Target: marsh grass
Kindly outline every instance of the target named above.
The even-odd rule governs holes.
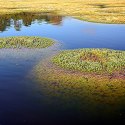
[[[117,57],[119,53],[123,54],[124,56],[124,52],[104,49],[105,50],[95,49],[82,49],[80,50],[70,50],[64,51],[57,55],[52,58],[45,60],[40,63],[35,67],[34,72],[36,78],[42,87],[43,91],[47,95],[51,97],[60,98],[67,101],[72,100],[70,101],[75,100],[80,104],[82,109],[82,107],[86,101],[93,105],[103,104],[110,105],[114,106],[122,104],[125,100],[124,95],[125,97],[125,77],[112,77],[112,74],[108,75],[102,74],[94,74],[82,72],[77,71],[79,70],[75,70],[64,68],[59,67],[61,66],[57,66],[58,63],[62,65],[62,63],[57,62],[53,65],[52,60],[56,61],[61,58],[63,61],[64,65],[70,62],[69,61],[69,60],[74,62],[78,55],[79,55],[77,62],[80,58],[80,61],[84,60],[92,62],[90,63],[95,63],[95,61],[99,60],[99,64],[101,60],[101,62],[105,63],[111,59],[111,60]],[[93,55],[91,56],[87,56],[90,55],[90,51],[94,54],[98,54],[99,59],[97,57],[93,59]],[[109,56],[110,57],[104,58],[107,54],[108,52]],[[87,57],[83,57],[85,53]],[[74,60],[69,59],[73,57]],[[82,53],[82,60],[81,57],[81,51]],[[74,66],[78,67],[75,65],[74,65]]]
[[[60,98],[63,100],[75,100],[75,98],[80,105],[84,107],[85,100],[91,104],[97,104],[116,105],[124,102],[125,90],[125,78],[114,78],[110,79],[108,76],[98,75],[91,75],[64,69],[60,68],[55,65],[54,66],[49,58],[49,60],[45,60],[37,65],[34,70],[34,72],[36,79],[40,84],[41,85],[43,90],[46,94],[47,95],[53,98],[53,97]]]
[[[106,23],[116,23],[120,24],[125,23],[125,1],[123,0],[50,0],[27,0],[6,0],[6,3],[4,0],[0,0],[0,13],[3,14],[11,13],[30,12],[56,12],[56,13],[61,15],[72,16],[79,19],[93,22]]]
[[[85,72],[99,74],[115,74],[120,73],[124,75],[125,65],[125,52],[123,51],[119,51],[107,49],[79,49],[75,50],[67,50],[62,52],[53,58],[52,61],[55,64],[63,68],[71,70]]]
[[[54,44],[54,41],[48,38],[45,38],[33,36],[29,37],[30,36],[19,36],[17,37],[10,37],[0,38],[0,48],[45,48],[50,46]]]

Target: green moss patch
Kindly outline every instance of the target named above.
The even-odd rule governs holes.
[[[119,51],[107,49],[78,49],[76,50],[71,50],[63,51],[52,59],[52,62],[60,67],[64,68],[65,69],[73,70],[78,71],[92,73],[105,74],[109,73],[108,74],[116,73],[114,74],[124,74],[125,66],[125,51]]]
[[[12,37],[0,38],[0,48],[45,48],[50,46],[54,44],[54,41],[48,38],[45,38],[33,36],[29,37],[31,36],[20,36],[18,37]]]

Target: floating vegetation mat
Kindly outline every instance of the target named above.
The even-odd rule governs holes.
[[[87,73],[102,74],[111,74],[115,76],[119,74],[120,73],[124,78],[125,68],[125,51],[120,51],[105,49],[78,49],[76,50],[70,50],[64,51],[59,54],[52,59],[52,62],[57,65],[63,68],[75,71],[79,71]]]
[[[0,38],[0,48],[45,48],[50,46],[54,44],[54,41],[48,38],[45,38],[33,36],[20,36],[18,37],[10,37]]]
[[[115,107],[112,111],[116,108],[117,109],[115,106],[120,106],[124,104],[125,104],[125,78],[124,74],[125,62],[125,52],[123,51],[118,51],[106,49],[81,49],[77,50],[71,50],[63,51],[57,55],[49,59],[43,61],[36,66],[34,71],[35,73],[36,78],[40,83],[43,92],[47,95],[53,98],[53,97],[62,99],[64,104],[65,101],[72,102],[79,103],[78,106],[80,108],[84,107],[86,101],[93,105],[98,105],[98,107],[103,105],[113,106]]]

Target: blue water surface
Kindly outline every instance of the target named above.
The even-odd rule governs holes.
[[[53,98],[54,105],[47,103],[47,99],[42,92],[40,86],[32,78],[32,74],[30,75],[34,66],[40,61],[46,57],[46,53],[50,51],[47,50],[45,51],[38,49],[33,50],[31,49],[15,50],[5,49],[1,49],[0,52],[0,125],[74,125],[72,124],[78,125],[99,123],[101,124],[105,122],[105,121],[113,123],[115,119],[110,118],[111,114],[108,114],[108,120],[103,118],[103,114],[99,114],[94,118],[93,112],[88,112],[89,106],[82,112],[77,111],[75,108],[64,108],[65,106],[60,105],[59,100]],[[62,44],[63,49],[93,48],[107,48],[119,50],[125,50],[125,25],[119,24],[121,25],[115,24],[103,24],[80,21],[71,17],[52,16],[48,15],[41,18],[35,18],[30,20],[24,20],[25,15],[23,18],[13,18],[13,16],[10,18],[6,18],[2,17],[2,21],[0,21],[0,37],[19,36],[35,36],[48,37],[54,39],[58,41]],[[125,108],[121,106],[122,112],[117,114],[117,118],[120,120],[124,120],[125,112]],[[105,110],[105,107],[101,107],[97,106],[97,109],[101,110]],[[64,105],[71,105],[71,102],[66,102],[68,103]],[[75,100],[72,100],[72,103],[76,104]]]

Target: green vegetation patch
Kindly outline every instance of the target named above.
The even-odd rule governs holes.
[[[62,105],[64,105],[68,102],[70,103],[68,104],[71,108],[71,104],[82,111],[86,110],[85,109],[85,101],[88,107],[88,105],[89,105],[95,109],[99,106],[107,106],[107,109],[112,109],[112,111],[116,110],[116,109],[120,108],[121,104],[125,104],[125,78],[124,71],[125,63],[124,65],[125,59],[125,53],[124,51],[120,51],[105,49],[78,49],[76,50],[68,50],[60,52],[58,55],[53,54],[54,57],[51,57],[41,61],[38,65],[34,67],[34,72],[36,80],[40,83],[42,91],[47,97],[48,98],[46,99],[51,98],[50,104],[51,103],[52,103],[54,98],[62,100]],[[103,68],[98,69],[97,67],[98,65]],[[86,66],[88,68],[83,68]],[[51,54],[52,55],[53,51]],[[107,74],[110,73],[112,74]]]
[[[114,78],[109,78],[109,76],[101,75],[97,75],[85,74],[81,72],[75,72],[71,70],[65,70],[52,64],[51,61],[52,60],[45,60],[43,61],[35,67],[34,73],[36,77],[36,78],[42,87],[41,86],[42,92],[43,92],[48,96],[54,98],[60,98],[64,101],[62,102],[69,102],[73,100],[77,100],[74,102],[77,102],[81,105],[77,107],[84,107],[84,105],[85,101],[89,102],[92,105],[97,104],[115,105],[119,104],[118,105],[125,100],[125,78],[120,78],[112,77]]]
[[[125,51],[119,51],[107,49],[79,49],[75,50],[71,50],[63,51],[52,59],[52,62],[57,65],[63,68],[73,70],[85,72],[92,73],[100,73],[98,74],[107,73],[116,73],[116,75],[119,71],[122,74],[124,72],[125,68]]]
[[[12,37],[0,38],[0,48],[45,48],[50,46],[54,44],[54,41],[48,38],[45,38],[33,36],[29,37],[30,36],[20,36],[18,37]]]

